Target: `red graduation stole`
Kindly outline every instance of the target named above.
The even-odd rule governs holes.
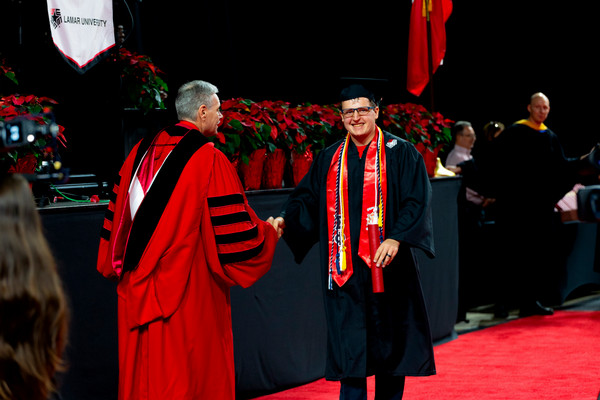
[[[333,157],[327,176],[327,219],[330,254],[329,255],[329,289],[332,289],[332,279],[340,287],[349,279],[353,272],[348,207],[348,186],[347,153],[350,137],[348,133],[345,141],[341,143]],[[384,224],[386,189],[386,165],[382,131],[378,126],[375,140],[371,141],[367,149],[364,174],[361,224],[358,254],[370,267],[370,253],[367,226],[368,219],[377,219],[380,233],[380,242],[384,236]]]

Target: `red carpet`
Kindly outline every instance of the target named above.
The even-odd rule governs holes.
[[[436,376],[416,378],[407,377],[404,400],[459,400],[471,399],[485,400],[597,400],[600,390],[600,312],[574,311],[558,311],[552,316],[523,318],[459,336],[456,340],[435,347],[436,364],[438,372]],[[282,392],[257,398],[261,400],[271,400],[290,399],[331,400],[339,398],[339,383],[322,380]],[[368,382],[370,400],[374,398],[374,382],[371,377]]]

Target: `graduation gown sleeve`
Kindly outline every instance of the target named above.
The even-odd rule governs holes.
[[[204,234],[206,246],[210,249],[215,249],[220,262],[212,271],[230,286],[239,285],[246,288],[250,286],[266,273],[270,267],[277,238],[276,232],[270,224],[259,219],[249,205],[236,172],[222,152],[215,152],[215,158],[211,183],[209,187],[207,205],[213,231]]]
[[[432,191],[431,186],[424,162],[421,156],[414,146],[407,142],[396,138],[396,145],[392,147],[386,147],[386,153],[388,169],[388,204],[386,208],[387,215],[386,220],[386,238],[394,239],[406,245],[423,250],[428,257],[434,257],[435,253],[434,248],[432,218],[430,206]],[[386,143],[389,139],[394,140],[390,135],[386,133]]]

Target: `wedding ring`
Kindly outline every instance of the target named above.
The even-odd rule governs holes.
[[[391,257],[391,255],[390,254],[386,254],[386,257]]]

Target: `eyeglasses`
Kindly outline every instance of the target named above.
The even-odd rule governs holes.
[[[375,108],[376,107],[371,106],[369,107],[364,107],[352,108],[342,109],[341,111],[344,118],[350,118],[354,116],[354,112],[357,111],[359,116],[364,116],[368,115],[371,110]]]

